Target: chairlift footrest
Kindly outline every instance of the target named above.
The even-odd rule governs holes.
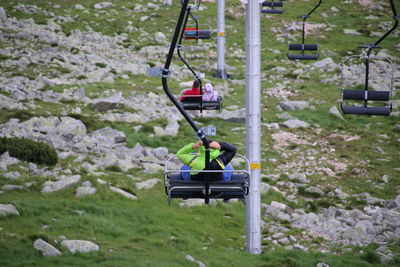
[[[389,116],[391,112],[391,108],[387,107],[374,107],[354,106],[347,106],[341,105],[341,109],[344,115],[345,114],[364,115],[370,115],[385,116]]]
[[[319,54],[287,54],[288,59],[295,60],[317,60],[319,56]]]
[[[284,13],[284,10],[278,9],[280,10],[276,9],[265,9],[260,11],[262,12],[260,13],[269,14],[280,14]]]
[[[267,1],[269,2],[264,2],[263,1],[262,6],[273,7],[281,7],[283,6],[283,2],[277,1]]]

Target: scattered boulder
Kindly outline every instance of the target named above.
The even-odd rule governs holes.
[[[161,180],[156,178],[152,178],[154,179],[151,179],[141,182],[135,184],[136,189],[140,190],[145,189],[150,189],[154,187],[158,182],[161,182]]]
[[[109,187],[111,191],[116,192],[124,196],[125,197],[129,198],[133,200],[136,200],[137,198],[136,196],[121,189],[113,186],[111,186]]]
[[[260,184],[260,193],[262,194],[266,194],[271,188],[271,186],[269,184],[262,182]]]
[[[186,199],[179,203],[179,206],[183,208],[189,207],[200,206],[205,205],[204,200],[202,199]],[[216,205],[217,201],[214,199],[210,199],[209,204],[210,205]]]
[[[12,171],[14,172],[10,172],[3,174],[4,177],[12,180],[15,180],[21,177],[21,174],[17,171]]]
[[[94,6],[95,9],[101,9],[110,8],[116,6],[113,3],[109,2],[102,2],[100,3],[96,3]]]
[[[218,115],[218,117],[224,120],[226,120],[236,122],[244,122],[245,120],[246,115],[246,111],[243,107],[242,109],[235,110],[231,110],[225,109]]]
[[[35,240],[33,245],[36,250],[42,252],[43,256],[47,257],[52,256],[58,256],[63,254],[56,248],[50,244],[39,238]]]
[[[93,132],[92,132],[88,135],[94,143],[100,146],[107,147],[111,148],[118,144],[126,142],[126,137],[125,133],[122,132],[117,130],[110,127],[104,127],[106,128],[99,129]]]
[[[305,122],[298,119],[290,119],[292,120],[288,120],[283,123],[285,126],[292,129],[297,128],[308,128],[309,126],[309,124]]]
[[[2,170],[6,171],[9,165],[18,164],[19,162],[20,161],[16,158],[10,156],[8,152],[9,151],[5,151],[0,157],[0,170]]]
[[[82,240],[63,240],[61,243],[61,245],[67,247],[70,252],[74,254],[77,252],[82,253],[87,253],[93,251],[97,251],[99,250],[99,246],[96,244],[90,241]]]
[[[6,216],[10,214],[20,215],[19,212],[15,206],[11,204],[0,204],[0,215],[2,216]]]
[[[314,196],[317,196],[318,197],[323,195],[324,193],[320,188],[313,186],[306,188],[305,191],[306,192]]]
[[[186,255],[186,259],[191,262],[193,262],[197,264],[198,264],[199,267],[205,267],[207,266],[203,263],[195,259],[190,255]]]
[[[52,182],[54,181],[49,181],[45,182],[41,191],[43,193],[49,193],[61,190],[69,187],[74,185],[78,183],[81,177],[80,175],[65,176],[63,175],[58,178],[58,181]]]
[[[77,197],[81,197],[87,195],[95,194],[96,190],[96,188],[92,187],[90,181],[84,181],[81,186],[77,188],[77,190],[75,196]]]
[[[361,33],[353,29],[345,29],[343,30],[344,34],[354,36],[358,36],[362,35]]]
[[[167,39],[164,33],[160,32],[156,32],[154,35],[154,41],[159,44],[165,44],[167,40]]]
[[[97,111],[102,112],[110,110],[117,108],[120,104],[123,104],[122,92],[118,92],[118,93],[110,97],[106,98],[98,98],[93,100],[93,102],[92,107],[97,110]]]
[[[0,7],[0,21],[5,22],[7,19],[6,13],[3,7]]]
[[[325,71],[333,71],[338,68],[338,65],[334,62],[332,58],[326,58],[322,59],[324,60],[318,61],[312,64],[313,67],[324,70]]]
[[[311,105],[306,101],[284,101],[279,103],[280,107],[284,110],[288,110],[292,111],[297,110],[302,110],[309,107]]]
[[[337,106],[333,106],[329,109],[329,113],[333,114],[336,117],[342,120],[346,120],[344,118],[338,109]]]

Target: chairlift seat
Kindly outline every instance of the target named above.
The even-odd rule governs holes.
[[[289,44],[289,50],[292,51],[317,51],[318,49],[318,44]]]
[[[285,11],[282,9],[273,9],[276,7],[283,7],[283,2],[279,1],[267,1],[262,3],[262,6],[269,7],[271,8],[269,9],[263,9],[262,8],[261,13],[272,14],[281,14]]]
[[[319,56],[319,54],[287,54],[287,57],[292,60],[317,60]]]
[[[367,100],[378,101],[389,101],[390,99],[390,91],[374,91],[368,90],[370,91],[364,90],[344,90],[342,91],[343,95],[343,99],[346,100],[362,100],[369,101]]]
[[[279,1],[266,1],[262,3],[262,6],[273,7],[281,7],[283,6],[283,2]]]
[[[211,31],[209,30],[201,30],[194,28],[185,28],[184,31],[183,38],[186,39],[210,39],[211,33]]]
[[[385,116],[389,116],[391,112],[391,108],[389,107],[374,107],[354,106],[347,106],[341,105],[342,112],[345,114],[365,115],[372,115]]]
[[[248,193],[248,179],[247,174],[233,174],[230,181],[210,181],[209,186],[209,198],[216,198],[223,199],[238,198],[243,199]],[[183,180],[182,179],[180,174],[173,174],[168,176],[169,180],[169,185],[165,189],[167,195],[171,198],[194,198],[205,199],[205,182],[201,181]]]
[[[285,11],[282,9],[264,9],[260,11],[263,13],[268,14],[281,14]]]
[[[201,101],[201,97],[199,96],[185,96],[185,99],[181,101],[181,103],[182,107],[186,110],[220,110],[222,106],[222,98],[218,97],[217,101]]]

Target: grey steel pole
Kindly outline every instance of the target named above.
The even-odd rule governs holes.
[[[225,62],[224,58],[225,52],[225,0],[218,0],[217,7],[217,71],[214,77],[225,79],[229,78],[229,76],[226,71],[225,66]]]
[[[261,77],[260,72],[260,7],[259,0],[248,0],[246,7],[246,150],[247,156],[250,162],[250,184],[249,193],[246,202],[246,248],[252,254],[259,254],[262,252],[261,243],[261,213],[260,180],[261,169],[260,160],[261,137],[260,102],[260,81]]]

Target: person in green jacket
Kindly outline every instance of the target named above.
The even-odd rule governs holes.
[[[205,148],[201,140],[195,143],[191,143],[186,145],[177,152],[177,157],[184,165],[181,170],[192,170],[189,175],[189,172],[182,172],[181,175],[183,180],[204,180],[204,173],[201,172],[201,170],[205,169]],[[236,154],[236,147],[228,143],[223,142],[219,143],[215,141],[210,141],[209,145],[210,149],[210,170],[233,170],[229,163]],[[211,180],[221,180],[230,181],[233,172],[225,172],[223,173],[212,173],[210,179]]]

